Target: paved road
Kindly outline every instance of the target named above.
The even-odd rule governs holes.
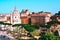
[[[0,40],[8,40],[13,39],[12,35],[11,34],[7,34],[7,32],[5,31],[0,31]]]

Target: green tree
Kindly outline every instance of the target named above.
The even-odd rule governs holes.
[[[40,40],[60,40],[60,37],[56,36],[51,32],[47,32],[47,33],[43,35],[44,34],[41,35]]]
[[[60,22],[56,20],[51,20],[53,21],[48,22],[46,26],[48,28],[52,27],[50,26],[52,25],[57,26],[57,24],[60,24]]]
[[[13,25],[10,23],[4,23],[5,27],[8,25],[9,26]]]
[[[31,32],[31,35],[34,36],[39,36],[41,32],[40,30],[33,30],[35,31]]]
[[[58,11],[58,13],[54,14],[59,16],[60,15],[60,11]]]
[[[18,27],[23,25],[21,24],[15,24],[11,26],[15,27],[13,26],[17,27],[16,26]]]
[[[1,25],[5,25],[6,28],[6,25],[13,25],[11,23],[7,23],[3,22],[0,21],[0,22]]]
[[[0,24],[4,25],[4,22],[0,21]]]
[[[28,24],[26,24],[23,26],[27,31],[31,32],[35,30],[36,29],[32,26]]]

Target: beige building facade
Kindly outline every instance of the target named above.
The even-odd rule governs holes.
[[[30,10],[24,10],[24,9],[20,12],[18,12],[17,8],[16,10],[16,6],[13,11],[14,12],[12,12],[9,14],[0,14],[0,21],[1,21],[13,24],[44,24],[50,21],[50,17],[53,15],[49,12],[39,12],[35,13],[34,11],[34,13],[29,11]]]
[[[50,17],[53,15],[49,12],[43,12],[41,13],[35,13],[31,15],[31,24],[44,24],[50,21]]]

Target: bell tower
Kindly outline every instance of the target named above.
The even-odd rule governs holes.
[[[16,7],[15,6],[14,10],[11,15],[11,23],[14,24],[21,24],[21,22],[20,15]]]

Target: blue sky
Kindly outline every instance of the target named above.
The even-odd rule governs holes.
[[[58,12],[59,10],[60,12],[60,0],[0,0],[0,14],[5,13],[3,14],[7,13],[11,13],[14,9],[15,5],[20,13],[22,10],[23,9],[27,9],[32,12],[34,11],[35,12],[43,11],[46,12],[44,11],[48,12],[46,11],[53,13],[53,14]]]

